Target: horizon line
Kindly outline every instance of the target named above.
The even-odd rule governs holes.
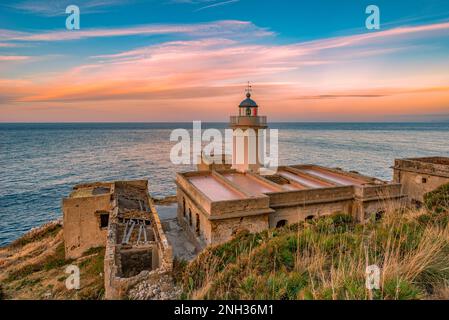
[[[230,123],[227,121],[212,121],[194,120],[189,121],[122,121],[66,121],[39,121],[35,122],[13,121],[0,121],[0,124],[154,124],[191,123],[195,121],[200,121],[204,123],[218,123],[223,124]],[[325,121],[327,120],[319,121],[271,121],[267,124],[274,123],[284,123],[288,124],[303,123],[428,123],[449,124],[449,119],[447,120],[406,121],[393,120],[391,121]]]

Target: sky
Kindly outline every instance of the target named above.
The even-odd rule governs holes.
[[[0,122],[140,122],[177,121],[188,122],[194,120],[226,122],[230,115],[238,113],[238,104],[244,98],[246,83],[251,81],[254,99],[260,106],[259,114],[267,115],[270,121],[365,121],[449,121],[449,1],[445,0],[348,0],[342,1],[328,0],[86,0],[20,0],[0,2]],[[80,30],[66,30],[67,5],[77,5],[80,10]],[[369,15],[365,12],[367,5],[376,5],[380,11],[380,29],[368,30],[364,24]]]

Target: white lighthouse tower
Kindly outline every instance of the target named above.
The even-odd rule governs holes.
[[[265,146],[265,139],[261,136],[262,132],[261,130],[267,129],[267,120],[266,116],[259,116],[258,106],[256,102],[251,98],[252,90],[250,83],[248,81],[248,86],[246,90],[246,99],[241,102],[239,106],[239,116],[231,116],[230,121],[230,128],[233,129],[233,141],[232,168],[242,172],[258,172],[262,165],[263,166]]]

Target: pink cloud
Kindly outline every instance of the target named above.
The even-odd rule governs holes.
[[[26,56],[19,56],[9,55],[7,56],[0,56],[0,62],[11,61],[21,61],[30,59],[30,57]]]
[[[118,109],[125,104],[128,111],[140,116],[148,112],[162,120],[169,120],[173,113],[190,117],[195,114],[206,118],[216,114],[220,118],[230,113],[235,106],[230,101],[238,103],[242,95],[242,85],[248,80],[254,81],[257,94],[266,112],[275,114],[281,107],[285,116],[321,114],[353,113],[370,114],[401,112],[407,109],[407,100],[413,98],[408,109],[419,112],[419,108],[428,112],[443,112],[449,101],[449,76],[441,66],[437,69],[413,65],[404,70],[399,67],[390,69],[369,63],[364,59],[396,53],[403,50],[420,49],[408,43],[409,36],[419,35],[429,37],[449,28],[449,22],[425,26],[400,28],[365,34],[331,38],[287,45],[254,44],[219,36],[209,37],[209,28],[199,30],[208,34],[204,38],[186,41],[175,41],[135,49],[114,54],[105,54],[91,57],[90,63],[51,75],[34,75],[26,82],[16,84],[19,88],[8,94],[13,86],[0,82],[0,97],[3,96],[3,104],[16,102],[22,105],[69,105],[73,108],[84,108],[89,116],[89,105],[94,112],[104,111],[107,105],[111,106],[110,112],[116,117],[125,115]],[[88,31],[82,37],[105,36]],[[159,110],[161,106],[170,111],[168,118],[166,113]],[[110,36],[119,35],[116,30],[111,30]],[[53,112],[56,107],[51,107],[47,112]],[[53,33],[49,38],[57,40]]]

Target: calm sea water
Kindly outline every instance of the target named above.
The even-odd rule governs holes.
[[[176,166],[170,163],[169,155],[172,145],[169,138],[172,129],[182,127],[191,129],[191,124],[159,124],[0,124],[0,245],[7,244],[32,228],[61,216],[61,197],[68,195],[73,185],[84,182],[124,179],[150,179],[151,193],[156,196],[175,195],[174,172],[192,169],[187,166]],[[391,179],[392,173],[391,167],[395,158],[438,155],[449,156],[449,123],[272,123],[269,127],[279,129],[279,150],[280,164],[312,163],[356,171],[384,179]],[[226,128],[226,124],[207,124],[202,127]]]

